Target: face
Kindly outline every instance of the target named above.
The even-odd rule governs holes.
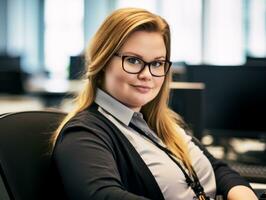
[[[136,74],[131,74],[124,71],[122,67],[122,57],[114,56],[106,67],[104,72],[104,79],[103,90],[104,90],[119,101],[133,110],[138,112],[141,108],[143,106],[155,98],[159,92],[161,88],[164,81],[165,77],[156,77],[152,76],[147,65],[145,67],[140,73]],[[159,33],[153,32],[138,31],[133,33],[132,33],[118,53],[123,55],[132,56],[140,58],[144,61],[149,62],[156,60],[166,60],[166,48],[164,43],[163,38]]]

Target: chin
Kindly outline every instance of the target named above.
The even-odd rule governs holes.
[[[155,97],[142,95],[128,95],[128,98],[123,101],[128,107],[141,107],[152,101]]]
[[[149,103],[151,100],[149,101],[141,101],[133,103],[132,105],[134,105],[134,107],[142,107]]]

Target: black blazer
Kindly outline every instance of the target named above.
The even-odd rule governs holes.
[[[53,158],[67,197],[70,199],[80,199],[78,200],[92,199],[99,200],[104,199],[117,200],[121,199],[136,200],[154,199],[163,200],[164,198],[160,189],[155,179],[142,159],[135,149],[119,129],[96,109],[98,106],[94,104],[92,107],[78,114],[67,123],[61,132],[56,144],[54,151]],[[217,187],[217,193],[226,197],[229,190],[236,185],[244,185],[249,186],[249,184],[234,171],[229,168],[226,164],[214,158],[194,137],[193,142],[201,148],[211,163],[215,174]]]

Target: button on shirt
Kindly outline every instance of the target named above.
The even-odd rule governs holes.
[[[156,146],[150,139],[165,147],[165,145],[159,137],[149,127],[143,117],[142,113],[135,112],[99,88],[96,94],[95,102],[99,105],[98,111],[111,121],[114,125],[118,127],[134,147],[150,170],[158,184],[163,195],[166,200],[192,200],[195,196],[195,194],[191,188],[187,184],[183,173],[179,167],[169,158],[167,154]],[[191,140],[191,136],[187,135],[184,130],[177,126],[177,134],[182,134],[183,139],[187,143],[192,162],[193,167],[196,172],[205,192],[210,198],[214,198],[216,191],[216,183],[213,169],[208,159],[203,153]],[[128,125],[132,123],[146,134],[148,138],[139,133]]]

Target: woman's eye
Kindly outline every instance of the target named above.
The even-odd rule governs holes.
[[[150,64],[154,67],[159,67],[163,66],[163,62],[159,61],[155,61]]]
[[[133,57],[129,57],[125,60],[129,63],[132,64],[139,64],[142,62],[137,58]]]

